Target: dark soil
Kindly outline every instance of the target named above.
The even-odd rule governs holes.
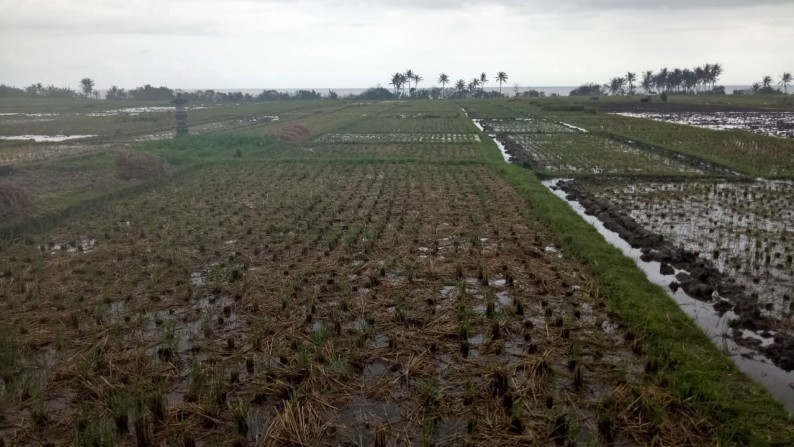
[[[608,201],[597,199],[586,191],[583,185],[575,180],[558,182],[557,187],[566,193],[567,200],[577,200],[584,208],[586,213],[597,217],[606,228],[617,233],[634,248],[640,249],[643,253],[641,259],[646,262],[654,261],[662,263],[662,268],[668,271],[671,266],[684,271],[678,274],[675,281],[671,285],[671,289],[682,288],[690,297],[706,302],[713,302],[714,309],[721,315],[731,309],[738,317],[729,323],[733,331],[732,338],[739,345],[757,349],[772,360],[775,365],[787,371],[794,370],[794,335],[783,333],[777,320],[762,314],[757,300],[732,278],[721,273],[710,261],[699,256],[699,253],[683,249],[665,241],[662,236],[646,229],[620,210],[618,206]],[[771,345],[763,347],[758,346],[758,340],[744,338],[741,332],[742,328],[759,333],[776,330],[774,341]],[[718,296],[716,301],[714,295],[715,290]]]

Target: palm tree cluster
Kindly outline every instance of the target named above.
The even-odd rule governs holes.
[[[640,85],[646,94],[653,92],[687,93],[691,94],[709,92],[714,91],[718,80],[723,72],[723,67],[718,63],[708,63],[703,66],[699,66],[692,69],[676,69],[661,68],[656,74],[651,70],[643,71]],[[637,85],[634,84],[638,79],[636,73],[629,71],[625,75],[612,78],[604,87],[611,95],[635,94]]]
[[[773,86],[773,77],[770,75],[765,75],[760,82],[757,82],[752,85],[752,94],[763,94],[788,93],[788,87],[792,80],[792,76],[790,72],[784,72],[780,77],[780,81],[777,85],[782,87],[783,90],[774,88]]]
[[[463,79],[458,79],[453,85],[452,91],[454,96],[461,97],[475,97],[500,96],[503,83],[507,82],[508,76],[505,71],[501,71],[496,74],[495,80],[499,83],[499,93],[493,92],[489,93],[484,90],[486,84],[489,80],[486,73],[483,72],[468,82]],[[405,88],[407,84],[409,97],[425,97],[428,95],[420,94],[417,90],[418,83],[424,79],[411,69],[409,69],[404,72],[396,72],[391,75],[390,83],[396,96],[406,96]],[[447,90],[446,86],[452,82],[450,77],[445,73],[441,73],[436,81],[441,85],[441,93],[442,97],[446,97]],[[413,81],[413,87],[410,86]]]

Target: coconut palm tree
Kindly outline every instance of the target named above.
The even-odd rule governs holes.
[[[476,88],[480,85],[480,79],[475,77],[470,83],[469,81],[468,87],[470,91],[470,92],[473,96],[475,93]]]
[[[771,84],[773,80],[771,76],[769,75],[767,75],[762,78],[762,83],[761,81],[762,86],[764,89],[769,88],[771,88]]]
[[[611,95],[622,95],[624,92],[623,87],[626,83],[626,79],[622,77],[613,77],[610,81],[606,86]]]
[[[627,71],[625,78],[629,85],[629,94],[632,95],[634,94],[634,82],[637,78],[635,73],[629,71],[628,73]]]
[[[788,85],[792,82],[792,74],[789,72],[784,72],[781,77],[781,80],[780,85],[782,85],[785,93],[787,93],[787,89]]]
[[[499,71],[496,76],[496,80],[498,81],[500,89],[499,91],[501,96],[502,88],[502,83],[507,81],[508,79],[508,75],[503,71]]]
[[[666,67],[659,70],[659,72],[656,76],[655,83],[658,91],[666,91],[668,84],[668,79],[669,71]]]
[[[682,78],[683,84],[687,93],[694,93],[697,83],[697,79],[695,75],[694,71],[688,69],[684,69],[682,73]]]
[[[481,88],[481,93],[485,93],[484,92],[485,83],[488,81],[486,73],[485,74],[484,72],[480,74],[479,79],[479,84]]]
[[[395,95],[398,95],[402,87],[404,81],[403,80],[403,75],[404,74],[397,72],[392,75],[390,83],[393,86]]]
[[[85,96],[90,96],[93,91],[94,85],[95,85],[95,81],[87,77],[80,80],[81,88]]]
[[[439,76],[438,81],[442,86],[442,94],[443,94],[445,87],[446,84],[449,83],[449,77],[446,73],[441,73]]]
[[[418,89],[418,83],[423,80],[423,77],[420,76],[416,73],[413,74],[414,88],[417,89]]]
[[[719,78],[723,72],[723,67],[718,63],[714,63],[711,68],[711,73],[710,77],[712,85],[712,91],[715,87],[715,85]]]
[[[462,94],[465,90],[466,88],[466,84],[465,80],[461,79],[458,79],[455,84],[455,88],[458,93],[458,94]]]
[[[651,88],[654,83],[653,79],[654,75],[652,70],[648,70],[643,73],[642,86],[646,94],[650,94]]]
[[[410,94],[411,86],[411,82],[414,78],[415,73],[414,73],[412,69],[408,69],[404,74],[404,76],[406,80],[407,81],[409,94]]]

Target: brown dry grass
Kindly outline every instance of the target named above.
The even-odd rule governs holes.
[[[12,184],[0,184],[0,222],[27,215],[32,212],[35,208],[31,197],[24,189]]]
[[[162,159],[154,155],[141,152],[131,151],[122,151],[117,153],[116,158],[116,176],[124,180],[143,179],[152,179],[162,176],[165,172],[165,165]]]
[[[305,141],[311,138],[311,133],[310,129],[305,126],[297,124],[285,127],[279,130],[276,137],[284,141],[294,142]]]

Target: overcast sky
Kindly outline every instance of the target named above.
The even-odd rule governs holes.
[[[77,88],[81,77],[95,78],[97,89],[117,85],[128,89],[148,83],[176,88],[333,88],[387,86],[392,72],[412,69],[425,78],[419,88],[435,85],[440,72],[468,81],[483,71],[492,79],[498,70],[509,74],[509,85],[534,86],[576,85],[592,81],[603,83],[613,76],[663,67],[689,68],[708,62],[720,62],[725,68],[720,84],[749,84],[768,74],[777,80],[783,71],[794,71],[794,0],[504,0],[491,2],[451,0],[301,0],[0,0],[0,83],[22,87],[34,82]]]

